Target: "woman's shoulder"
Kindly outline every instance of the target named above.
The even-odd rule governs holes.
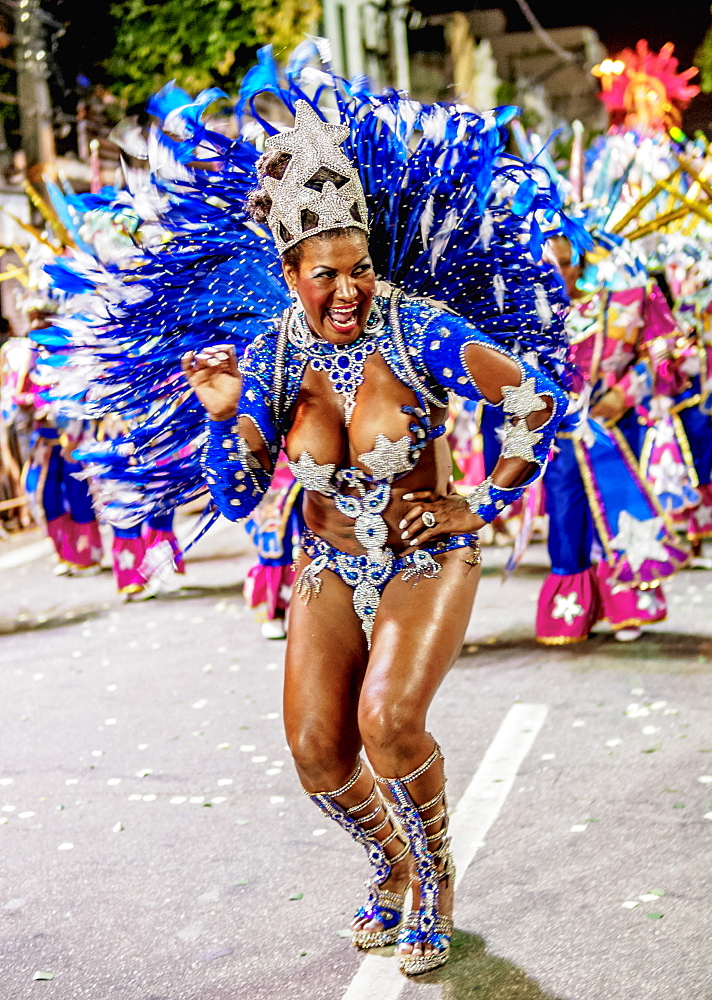
[[[260,321],[253,338],[245,348],[240,361],[240,369],[247,371],[256,363],[266,363],[276,355],[280,326],[280,318]]]
[[[469,339],[477,338],[478,332],[475,326],[460,315],[446,303],[429,297],[409,294],[403,290],[392,287],[392,294],[397,294],[398,314],[404,337],[407,343],[438,333],[446,338],[466,335]]]

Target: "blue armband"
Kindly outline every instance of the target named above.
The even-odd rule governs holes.
[[[208,420],[208,440],[203,450],[201,461],[204,476],[217,507],[224,516],[231,520],[239,520],[246,517],[254,510],[269,486],[272,477],[249,449],[244,439],[240,436],[236,417],[223,421]]]

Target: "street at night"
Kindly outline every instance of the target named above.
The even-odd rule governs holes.
[[[188,555],[186,589],[174,595],[128,605],[118,601],[109,571],[90,579],[57,579],[39,533],[0,550],[2,598],[0,664],[2,670],[0,828],[2,859],[2,1000],[47,997],[56,1000],[264,1000],[392,998],[434,1000],[707,1000],[712,993],[709,841],[712,818],[712,731],[710,707],[712,572],[683,570],[668,587],[669,619],[648,629],[636,644],[617,643],[602,625],[587,643],[560,648],[541,647],[533,639],[534,598],[546,568],[543,547],[533,546],[519,572],[502,586],[503,550],[484,548],[484,574],[462,654],[434,701],[428,722],[447,756],[459,884],[452,958],[445,968],[410,982],[398,974],[389,948],[365,958],[350,946],[348,924],[361,898],[364,855],[318,813],[300,790],[283,737],[280,700],[284,643],[264,640],[240,590],[252,554],[241,528],[223,521]]]

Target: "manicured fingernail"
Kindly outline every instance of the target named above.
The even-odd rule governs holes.
[[[210,366],[216,366],[220,364],[220,362],[217,358],[211,357],[209,357],[206,363]]]
[[[407,531],[404,531],[401,536],[402,539],[408,539],[409,535]]]
[[[413,498],[412,493],[408,493],[403,495],[402,499],[406,500],[410,500]]]
[[[401,530],[407,527],[407,523],[405,519],[402,519],[398,526]]]

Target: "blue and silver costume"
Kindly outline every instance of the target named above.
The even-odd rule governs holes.
[[[318,465],[306,450],[289,467],[304,488],[332,498],[337,511],[354,521],[354,535],[365,551],[365,557],[325,550],[323,540],[307,539],[306,552],[315,556],[296,585],[307,596],[317,589],[319,573],[328,568],[354,589],[354,605],[369,640],[381,593],[387,582],[400,571],[406,578],[436,575],[439,568],[431,549],[400,561],[386,545],[388,530],[383,515],[391,499],[391,483],[414,469],[427,443],[443,433],[443,425],[432,427],[430,409],[446,407],[449,391],[473,400],[485,399],[465,361],[465,348],[472,343],[514,357],[466,321],[418,300],[407,299],[396,289],[379,289],[385,293],[376,296],[365,332],[355,343],[339,347],[309,336],[295,310],[286,310],[279,327],[258,336],[241,359],[242,395],[237,417],[224,421],[209,421],[209,439],[201,459],[205,477],[218,508],[227,517],[235,521],[249,515],[269,487],[270,475],[239,434],[239,420],[246,417],[257,429],[273,464],[279,452],[290,412],[297,399],[307,366],[337,372],[332,381],[335,391],[348,395],[350,385],[358,389],[368,357],[377,350],[397,379],[415,394],[418,406],[402,408],[410,418],[409,433],[395,442],[380,433],[372,451],[358,455],[359,466],[339,468],[334,463]],[[519,358],[513,358],[521,372],[521,386],[504,386],[500,406],[505,415],[504,456],[521,458],[543,468],[557,427],[567,408],[567,395],[548,377]],[[488,481],[475,497],[471,508],[486,521],[492,520],[503,505],[520,497],[526,484],[506,490]],[[534,431],[527,429],[526,416],[544,407],[543,394],[554,401],[548,421]],[[460,536],[447,547],[476,546],[476,538]]]
[[[307,449],[289,457],[292,472],[306,490],[323,494],[348,521],[363,554],[345,553],[308,531],[302,542],[309,561],[296,586],[305,599],[318,593],[324,571],[334,572],[353,589],[354,609],[369,641],[383,590],[396,574],[415,580],[440,573],[438,554],[459,546],[478,558],[476,535],[454,535],[399,558],[389,546],[386,515],[395,483],[413,471],[430,442],[439,436],[449,393],[484,400],[472,357],[504,356],[517,384],[491,389],[505,419],[503,457],[517,458],[540,473],[566,406],[567,346],[563,323],[567,301],[558,275],[541,260],[544,240],[562,232],[578,247],[587,242],[583,227],[563,214],[559,191],[539,163],[525,163],[506,153],[506,125],[516,112],[506,107],[481,115],[458,106],[423,106],[396,91],[374,96],[361,81],[344,82],[309,64],[320,45],[301,45],[282,76],[267,50],[245,78],[237,111],[239,135],[235,140],[205,126],[202,113],[221,95],[211,90],[196,99],[167,87],[150,104],[157,123],[148,142],[130,128],[119,136],[133,155],[144,155],[151,169],[149,188],[124,192],[104,211],[155,213],[132,231],[133,249],[122,266],[95,266],[79,256],[55,264],[52,278],[77,305],[41,336],[63,405],[96,417],[107,411],[151,413],[138,428],[85,454],[111,521],[130,523],[191,498],[208,486],[218,510],[234,521],[248,516],[265,494],[308,368],[323,373],[344,402],[344,433],[358,412],[358,391],[368,364],[382,361],[407,391],[406,424],[394,440],[377,427],[366,452],[319,462]],[[438,913],[439,881],[455,875],[449,851],[444,783],[431,801],[418,804],[407,785],[442,763],[437,746],[427,761],[405,778],[380,778],[402,827],[392,823],[374,782],[360,803],[347,802],[362,766],[342,788],[310,795],[314,802],[365,847],[376,870],[362,917],[380,922],[382,930],[356,929],[353,943],[366,948],[394,941],[431,944],[430,954],[398,956],[407,975],[434,968],[446,958],[452,921]],[[314,233],[355,226],[368,233],[375,274],[381,279],[364,332],[350,345],[334,346],[312,334],[300,309],[290,305],[278,255]],[[228,343],[240,354],[242,389],[236,417],[211,422],[179,372],[181,354]],[[265,147],[288,158],[282,175],[262,178],[272,200],[268,233],[248,219],[244,198],[257,183],[255,126],[266,134]],[[392,866],[411,850],[422,894],[420,907],[401,922],[404,897],[383,888]],[[488,478],[467,498],[470,509],[488,522],[528,484],[508,489]],[[255,98],[264,91],[283,102],[296,127],[280,131],[255,111]],[[386,858],[383,847],[398,836],[405,844],[398,856]],[[546,422],[530,430],[526,418],[546,409]],[[195,166],[208,158],[211,170]]]

